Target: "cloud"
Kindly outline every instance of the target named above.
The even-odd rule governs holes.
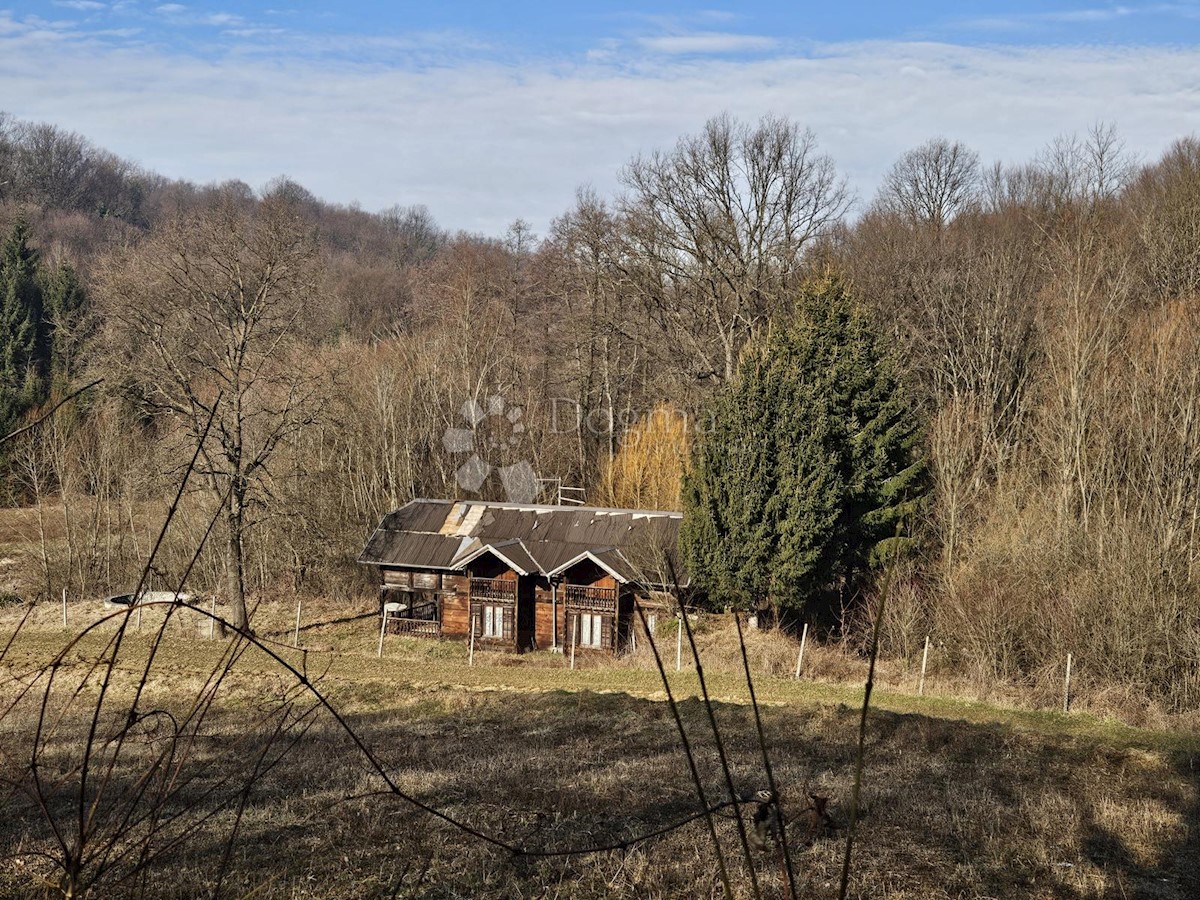
[[[1139,11],[1129,7],[1118,6],[1075,10],[1048,11],[1034,16],[1045,21],[1077,23],[1103,22],[1126,17]]]
[[[637,41],[641,46],[654,52],[669,54],[732,54],[748,52],[764,52],[775,48],[778,42],[774,39],[761,36],[742,34],[711,32],[696,32],[694,33],[641,38]]]
[[[233,26],[243,23],[244,19],[239,15],[228,13],[215,13],[204,16],[202,20],[204,24],[220,27]]]
[[[322,54],[285,36],[261,58],[240,47],[217,57],[70,36],[14,24],[0,12],[0,59],[4,60],[7,111],[21,118],[54,122],[166,175],[203,181],[238,178],[257,186],[284,172],[324,198],[379,210],[396,203],[424,203],[443,225],[498,234],[519,216],[544,233],[551,219],[569,208],[577,185],[590,184],[603,194],[618,190],[618,171],[634,154],[673,143],[725,109],[749,121],[767,112],[791,117],[814,130],[821,146],[866,199],[897,155],[937,134],[964,141],[988,160],[1024,162],[1062,132],[1083,131],[1098,121],[1114,121],[1132,151],[1153,159],[1174,139],[1200,130],[1200,52],[1181,47],[966,47],[949,44],[882,41],[812,46],[802,56],[782,50],[750,59],[640,52],[628,41],[581,60],[501,60],[456,56],[439,37],[426,44],[411,36],[357,46],[346,36],[336,55]]]
[[[167,15],[173,15],[183,13],[187,11],[187,6],[176,3],[169,3],[155,7],[156,12]]]
[[[1169,3],[1137,6],[1109,6],[1064,10],[1046,10],[1030,13],[962,18],[951,22],[948,27],[950,31],[1026,31],[1060,25],[1074,25],[1079,26],[1098,25],[1137,16],[1145,17],[1150,16],[1192,19],[1200,16],[1200,10],[1195,5]]]
[[[107,4],[93,0],[54,0],[53,5],[74,10],[87,12],[104,10],[108,8]]]

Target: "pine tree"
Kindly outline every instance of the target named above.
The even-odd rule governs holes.
[[[890,358],[864,313],[855,306],[840,279],[826,275],[805,285],[790,321],[774,329],[763,347],[745,356],[736,379],[715,397],[710,412],[711,426],[697,443],[685,483],[683,544],[693,579],[715,601],[739,606],[799,610],[818,595],[854,583],[892,551],[899,521],[912,515],[923,493],[923,465],[916,450],[921,431]]]
[[[25,221],[18,221],[0,249],[0,434],[8,434],[26,411],[44,399],[46,392],[46,359],[48,352],[48,337],[43,310],[42,292],[37,278],[38,252],[28,246],[29,228]]]
[[[63,261],[53,270],[42,270],[39,277],[43,298],[43,313],[47,338],[45,361],[52,384],[59,386],[66,385],[77,372],[79,362],[72,352],[81,339],[79,332],[84,319],[87,301],[86,294],[73,268]]]
[[[743,364],[736,391],[724,391],[716,397],[693,455],[692,467],[685,477],[683,539],[690,570],[711,593],[739,606],[751,606],[754,598],[770,591],[770,565],[776,553],[775,530],[771,524],[776,472],[774,465],[776,432],[772,420],[773,404],[770,366]]]

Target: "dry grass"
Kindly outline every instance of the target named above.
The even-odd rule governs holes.
[[[853,894],[859,897],[1194,897],[1200,889],[1200,742],[1187,735],[1140,731],[1091,720],[884,694],[872,716]],[[479,654],[468,669],[462,645],[389,639],[383,661],[375,657],[374,619],[355,620],[342,608],[309,604],[310,617],[326,623],[301,631],[308,653],[280,649],[285,658],[305,665],[404,792],[507,842],[549,849],[619,842],[694,812],[696,801],[656,674],[632,665],[601,667],[595,659],[571,673],[560,656]],[[718,896],[712,849],[700,821],[629,850],[540,860],[510,857],[382,792],[385,784],[330,716],[320,713],[280,762],[252,785],[222,892],[223,896],[640,897]],[[270,733],[261,726],[293,700],[293,718],[308,709],[292,682],[267,655],[251,650],[227,677],[186,772],[196,776],[170,802],[197,815],[211,805],[213,821],[137,879],[97,887],[97,896],[185,897],[212,894],[233,812],[201,789],[218,773],[253,760]],[[830,796],[835,817],[843,816],[852,778],[856,720],[852,689],[771,676],[785,660],[772,634],[753,634],[750,643],[767,729],[787,811],[796,814],[809,791]],[[173,623],[140,705],[183,715],[225,643],[206,640],[198,619],[188,628]],[[43,896],[54,866],[37,852],[51,846],[43,818],[19,790],[4,795],[0,846],[15,849],[0,865],[0,896]],[[764,787],[745,690],[719,656],[720,629],[706,626],[701,641],[739,789]],[[54,609],[42,609],[0,668],[0,701],[7,707],[25,674],[36,670],[66,637]],[[94,685],[72,706],[64,702],[103,643],[101,634],[82,643],[61,670],[54,705],[65,714],[49,763],[63,765],[78,751],[79,727]],[[804,897],[835,896],[841,847],[836,837],[807,845],[793,836]],[[711,797],[722,795],[721,777],[692,675],[672,676]],[[35,693],[0,721],[0,768],[18,779],[28,757]],[[153,616],[148,610],[116,668],[116,708],[127,701],[148,648]],[[259,626],[284,641],[293,609],[281,602],[260,609]],[[769,852],[756,861],[766,897],[784,896],[779,861]],[[733,821],[721,818],[722,839],[731,853],[736,845]],[[746,873],[734,866],[739,896],[751,896]],[[15,610],[0,612],[7,640]],[[134,770],[152,744],[129,759]]]

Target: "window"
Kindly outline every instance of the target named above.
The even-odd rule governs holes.
[[[503,638],[504,612],[504,607],[496,605],[483,605],[482,609],[483,623],[483,637],[499,639]]]
[[[592,613],[581,613],[578,617],[580,633],[579,642],[580,646],[597,648],[602,645],[602,622],[603,618],[600,614]]]

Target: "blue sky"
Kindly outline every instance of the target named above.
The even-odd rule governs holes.
[[[865,203],[898,153],[936,135],[965,141],[987,160],[1023,162],[1059,135],[1111,121],[1137,156],[1153,159],[1175,138],[1200,131],[1200,0],[1173,3],[1025,2],[626,4],[524,2],[478,3],[95,0],[0,1],[0,109],[22,118],[55,122],[163,174],[204,181],[238,177],[255,186],[286,173],[327,199],[379,210],[395,203],[424,203],[445,226],[497,234],[519,216],[543,232],[582,184],[608,194],[619,189],[618,170],[633,154],[667,146],[722,110],[750,120],[768,112],[788,116],[811,128]]]
[[[681,2],[600,3],[592,2],[389,2],[278,2],[274,0],[223,2],[156,0],[43,0],[6,5],[14,15],[71,21],[89,30],[137,29],[137,40],[212,50],[270,36],[322,36],[461,37],[464,52],[502,56],[525,53],[573,56],[616,41],[653,49],[664,39],[708,36],[711,43],[693,45],[697,52],[770,52],[789,44],[873,40],[944,41],[969,44],[1088,43],[1194,44],[1200,24],[1200,1],[1107,3],[1088,0],[1029,2],[752,2],[701,4]]]

